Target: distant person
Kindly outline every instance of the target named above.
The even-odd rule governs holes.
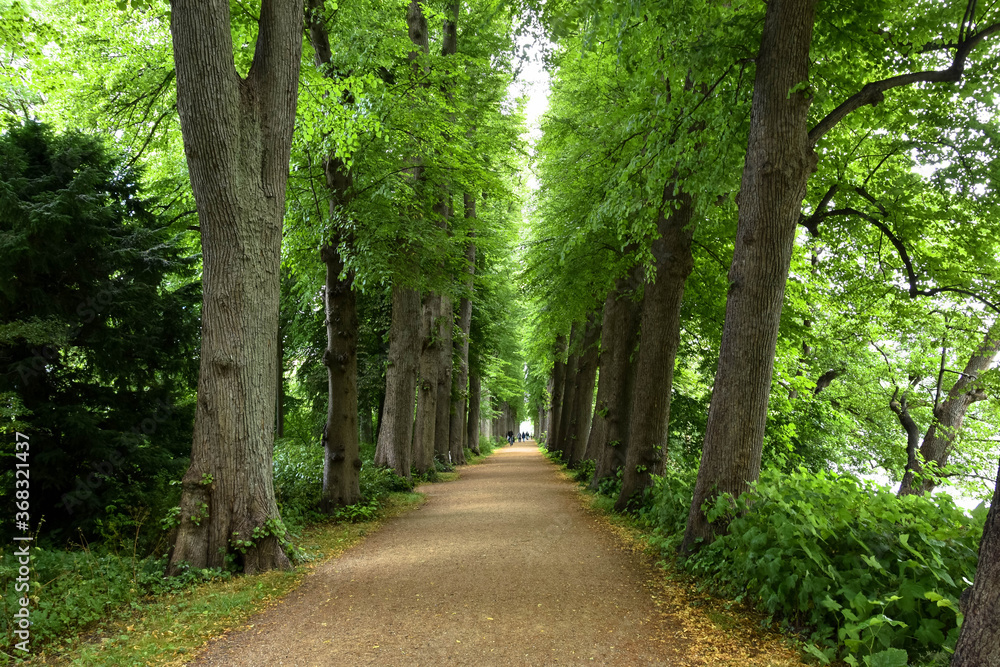
[[[512,445],[514,442],[514,435],[512,430],[507,431],[507,441]]]

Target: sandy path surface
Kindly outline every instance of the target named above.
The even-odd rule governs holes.
[[[423,506],[394,519],[339,558],[326,563],[277,606],[250,620],[253,626],[215,640],[201,654],[194,665],[495,665],[604,664],[616,665],[687,665],[675,649],[681,629],[657,610],[644,583],[655,576],[636,554],[621,548],[613,536],[583,509],[574,487],[530,443],[501,449],[480,465],[463,468],[458,481],[421,487],[428,498]]]

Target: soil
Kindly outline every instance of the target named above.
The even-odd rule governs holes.
[[[710,657],[726,644],[722,632],[709,623],[692,622],[687,604],[664,604],[663,578],[643,555],[620,539],[598,515],[583,508],[578,490],[530,442],[501,449],[480,465],[465,467],[455,482],[420,487],[428,500],[420,508],[397,517],[345,554],[324,564],[297,589],[241,630],[211,641],[193,665],[520,665],[585,664],[640,665],[746,664],[744,646],[723,650],[724,663]],[[749,654],[761,653],[754,639]],[[789,664],[769,659],[760,664]]]

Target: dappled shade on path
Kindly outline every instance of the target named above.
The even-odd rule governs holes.
[[[652,572],[637,555],[625,549],[583,509],[573,484],[561,478],[531,443],[502,449],[482,464],[462,469],[459,481],[422,487],[428,498],[425,506],[396,518],[341,557],[327,563],[281,603],[251,621],[253,625],[214,642],[195,664],[242,665],[534,665],[581,662],[620,665],[689,664],[676,652],[682,630],[660,615],[645,584]]]

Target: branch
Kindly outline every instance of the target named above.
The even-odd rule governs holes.
[[[912,298],[919,296],[933,296],[944,293],[952,293],[959,294],[973,298],[997,313],[1000,313],[1000,305],[992,302],[975,292],[961,287],[947,286],[928,289],[919,288],[918,280],[913,267],[912,261],[905,247],[898,237],[890,230],[888,226],[874,217],[851,207],[846,207],[825,213],[822,217],[845,215],[857,215],[879,229],[896,249],[904,264],[908,285],[908,295]]]
[[[952,63],[947,69],[916,72],[905,74],[866,84],[862,89],[847,99],[820,121],[809,133],[809,144],[813,146],[827,133],[849,114],[866,105],[876,105],[883,101],[885,92],[894,88],[911,85],[918,82],[941,83],[956,82],[960,80],[964,72],[968,55],[985,38],[1000,31],[1000,23],[995,23],[974,34],[969,34],[966,26],[971,24],[970,12],[974,12],[976,0],[970,0],[960,31],[960,39]]]
[[[803,226],[809,231],[810,235],[816,238],[820,236],[818,227],[823,218],[828,215],[825,210],[840,187],[839,184],[833,184],[823,196],[821,200],[811,215],[807,219],[804,215],[800,214],[799,224]]]

